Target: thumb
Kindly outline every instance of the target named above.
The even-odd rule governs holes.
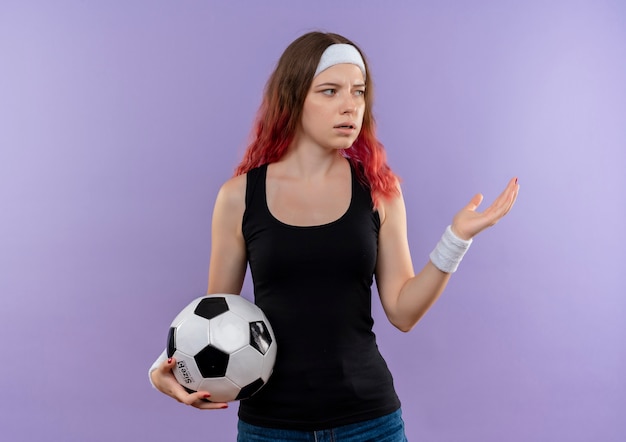
[[[474,196],[466,207],[466,209],[471,210],[469,211],[474,211],[476,210],[483,200],[483,195],[479,193],[475,195]]]
[[[165,361],[164,362],[161,367],[162,367],[163,371],[171,371],[176,365],[176,361],[174,357],[170,357]]]

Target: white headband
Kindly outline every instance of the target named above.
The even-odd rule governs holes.
[[[359,67],[362,72],[364,80],[366,76],[365,65],[362,57],[358,50],[353,46],[349,44],[332,44],[323,52],[314,75],[314,77],[323,71],[334,65],[344,63],[354,64]]]

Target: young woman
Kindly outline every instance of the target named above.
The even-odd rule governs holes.
[[[371,286],[375,278],[382,305],[389,321],[401,331],[409,331],[438,299],[475,235],[498,222],[513,206],[518,192],[517,179],[511,180],[501,195],[483,213],[476,210],[482,199],[479,193],[455,216],[419,274],[415,275],[408,244],[405,207],[398,179],[386,163],[384,148],[376,137],[372,108],[373,84],[365,58],[357,45],[337,34],[314,32],[299,37],[285,50],[267,84],[255,129],[255,136],[235,174],[218,192],[213,217],[208,293],[240,293],[247,265],[251,268],[256,303],[263,309],[274,329],[279,348],[274,372],[267,385],[251,398],[239,403],[239,441],[323,440],[352,441],[406,441],[399,403],[390,373],[376,345],[371,314]],[[211,392],[187,393],[176,381],[171,371],[176,361],[162,357],[151,367],[150,376],[154,387],[181,402],[202,409],[226,408],[228,404],[207,402]]]

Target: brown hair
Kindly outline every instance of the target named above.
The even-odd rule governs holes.
[[[304,102],[313,80],[314,74],[322,54],[329,45],[340,43],[350,44],[355,47],[363,58],[367,75],[367,87],[365,91],[365,108],[361,132],[352,147],[343,154],[355,165],[361,179],[371,187],[373,200],[376,201],[379,194],[388,196],[397,193],[397,178],[388,167],[383,146],[377,139],[375,133],[375,121],[372,113],[373,97],[373,85],[366,58],[356,44],[341,35],[332,33],[310,32],[294,40],[284,51],[266,85],[263,101],[258,112],[253,134],[253,138],[235,172],[237,176],[261,165],[278,161],[284,154],[292,141],[300,124]]]

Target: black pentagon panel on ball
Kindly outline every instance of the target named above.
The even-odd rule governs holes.
[[[262,354],[265,354],[268,350],[272,342],[271,336],[267,328],[265,323],[262,321],[250,322],[250,345]]]
[[[229,308],[225,298],[221,297],[209,297],[201,300],[195,309],[194,313],[199,316],[209,320],[229,310]]]
[[[263,380],[259,378],[241,389],[235,400],[241,400],[246,399],[250,397],[258,391],[264,384]]]
[[[201,374],[205,378],[212,378],[225,376],[229,360],[229,355],[210,345],[208,345],[194,356],[197,366]]]
[[[168,334],[167,347],[167,354],[168,358],[171,358],[174,354],[176,350],[175,340],[175,336],[176,328],[174,327],[170,327]]]

